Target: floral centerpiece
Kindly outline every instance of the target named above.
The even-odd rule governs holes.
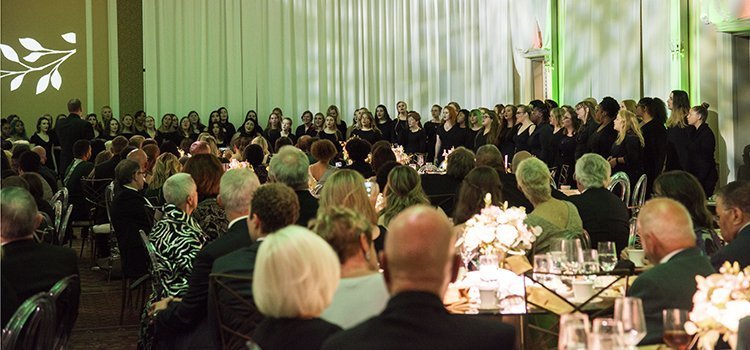
[[[397,162],[403,165],[408,165],[410,161],[410,156],[404,152],[403,146],[398,145],[394,145],[393,147],[392,145],[392,150],[396,157]]]
[[[689,315],[689,320],[684,327],[688,333],[698,335],[694,341],[698,343],[698,349],[713,349],[720,336],[729,343],[732,348],[736,348],[739,320],[750,315],[750,267],[741,270],[737,261],[733,265],[726,261],[720,269],[720,273],[713,274],[707,277],[696,276],[697,290],[693,297],[694,308]]]
[[[249,169],[254,171],[253,168],[248,162],[244,161],[239,161],[236,159],[231,159],[229,163],[228,164],[228,169],[248,168]]]
[[[455,150],[455,146],[451,148],[443,151],[442,157],[443,155],[443,160],[439,167],[439,168],[441,171],[445,171],[447,170],[448,160],[448,156]]]

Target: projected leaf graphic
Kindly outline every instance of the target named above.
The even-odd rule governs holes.
[[[61,87],[63,79],[59,71],[61,65],[77,52],[77,49],[63,50],[54,50],[46,48],[34,38],[19,38],[18,40],[22,47],[29,51],[28,55],[23,56],[23,61],[19,60],[19,55],[13,47],[5,44],[0,44],[0,49],[4,58],[21,66],[20,70],[0,70],[0,79],[8,77],[12,77],[10,84],[10,91],[14,91],[20,88],[27,74],[34,72],[39,72],[43,73],[37,81],[36,88],[36,94],[40,94],[47,90],[50,85],[58,91]],[[77,44],[77,37],[75,32],[71,32],[60,35],[64,40],[71,44]],[[56,58],[52,61],[37,67],[30,65],[37,62],[39,59],[49,55]]]

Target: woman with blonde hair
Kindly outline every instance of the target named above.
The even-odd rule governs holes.
[[[158,198],[158,203],[163,203],[164,199],[162,189],[164,182],[171,176],[178,173],[182,170],[182,166],[178,159],[174,154],[167,152],[162,154],[157,158],[153,168],[152,177],[145,195],[146,198]]]
[[[264,157],[263,159],[263,163],[264,165],[268,164],[270,153],[269,149],[270,149],[268,142],[265,137],[261,136],[257,136],[252,140],[251,144],[256,144],[260,146],[263,150]]]
[[[367,141],[371,144],[374,144],[379,141],[383,139],[382,133],[378,127],[372,114],[367,109],[361,108],[358,121],[358,126],[352,130],[351,135],[353,137],[358,137]]]
[[[375,208],[374,201],[378,193],[377,186],[370,184],[370,195],[368,195],[364,177],[356,171],[348,169],[341,169],[329,176],[319,196],[319,203],[318,216],[328,208],[335,206],[343,206],[350,208],[363,215],[371,224],[377,224],[378,218]]]
[[[631,185],[633,187],[643,173],[643,150],[645,142],[641,132],[638,120],[634,113],[626,110],[620,110],[614,122],[614,127],[618,134],[617,138],[612,146],[611,155],[607,160],[612,168],[612,174],[622,171],[626,173],[630,180]]]
[[[422,188],[420,175],[411,167],[402,165],[394,168],[390,171],[384,193],[386,205],[380,213],[379,224],[386,227],[395,216],[405,209],[414,205],[430,205],[430,202]]]

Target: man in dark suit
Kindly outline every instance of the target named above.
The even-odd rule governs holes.
[[[719,224],[723,238],[728,244],[720,249],[717,253],[712,256],[711,263],[717,271],[727,260],[731,263],[738,262],[742,269],[750,264],[750,182],[746,181],[736,181],[728,184],[720,189],[717,193],[716,208],[716,212],[719,218]]]
[[[674,308],[686,310],[692,310],[692,299],[697,289],[695,278],[697,275],[706,276],[715,272],[708,259],[696,246],[696,241],[691,218],[686,208],[678,202],[667,198],[658,198],[649,201],[641,208],[637,224],[646,257],[657,265],[636,277],[628,295],[642,299],[647,333],[640,345],[663,343],[663,323],[662,310]]]
[[[611,168],[608,162],[600,155],[593,153],[584,154],[576,163],[575,174],[578,189],[582,194],[568,197],[568,200],[576,206],[583,223],[584,229],[588,232],[591,239],[591,247],[595,249],[598,243],[609,241],[614,242],[617,249],[617,254],[628,245],[629,229],[629,211],[622,200],[604,187],[610,182]]]
[[[388,237],[380,260],[391,297],[385,309],[381,314],[350,329],[337,334],[328,339],[321,349],[340,349],[514,349],[515,337],[513,327],[497,321],[484,319],[473,316],[449,314],[443,305],[442,298],[450,281],[455,277],[458,264],[455,258],[455,241],[452,231],[452,226],[445,215],[432,208],[424,206],[414,206],[397,215],[390,224]]]
[[[82,119],[83,113],[80,99],[71,99],[67,105],[68,110],[70,114],[67,118],[60,119],[56,124],[55,129],[61,148],[61,157],[59,165],[59,169],[67,169],[69,164],[73,161],[73,147],[75,142],[79,140],[90,140],[94,138],[94,134],[92,126],[86,121]]]
[[[128,146],[128,140],[123,136],[117,136],[112,141],[110,151],[113,157],[95,166],[94,170],[91,177],[95,179],[114,179],[115,175],[115,168],[121,159],[126,159],[127,154],[121,156],[121,152]]]
[[[275,183],[271,183],[258,187],[252,197],[249,214],[246,221],[248,229],[246,234],[254,243],[241,247],[230,252],[225,246],[223,256],[216,256],[210,273],[223,273],[248,277],[252,277],[254,269],[255,260],[260,244],[265,236],[296,222],[299,214],[299,204],[296,194],[286,185]],[[193,330],[206,317],[199,315],[200,311],[196,306],[189,310],[177,305],[182,303],[166,299],[161,301],[153,306],[155,331],[156,339],[163,339],[179,348],[181,344],[194,343],[206,335]],[[252,285],[244,281],[240,283],[226,283],[233,289],[248,300],[252,301]],[[262,316],[256,314],[252,315],[220,315],[224,318],[233,318],[243,324],[247,324],[244,320],[253,319],[259,321]],[[252,334],[253,329],[243,329],[243,334]],[[194,283],[192,275],[189,283]],[[169,348],[168,344],[161,344]]]
[[[252,196],[260,185],[257,176],[247,169],[231,169],[222,176],[220,186],[220,192],[217,198],[219,205],[223,207],[229,222],[227,232],[200,250],[193,263],[193,270],[188,281],[188,289],[180,302],[169,303],[172,299],[168,298],[155,305],[154,310],[159,309],[158,315],[155,319],[162,330],[167,329],[172,332],[178,331],[203,336],[193,336],[192,344],[203,340],[207,341],[207,347],[213,347],[215,338],[212,330],[205,330],[206,326],[215,325],[210,318],[207,322],[200,322],[206,318],[208,301],[209,275],[215,260],[229,253],[252,244],[247,224]]]
[[[308,185],[308,169],[310,164],[308,159],[304,152],[295,147],[282,147],[271,160],[269,167],[269,180],[285,184],[293,189],[297,195],[300,206],[299,217],[295,224],[305,227],[307,227],[309,221],[315,217],[319,208],[318,200],[310,193]]]
[[[2,280],[3,284],[2,303],[3,315],[2,324],[3,328],[8,320],[4,317],[10,316],[20,303],[37,293],[49,290],[59,280],[70,275],[78,274],[76,254],[71,248],[54,246],[43,243],[36,243],[33,236],[34,231],[42,221],[42,216],[38,213],[35,201],[27,190],[17,187],[8,187],[0,191],[0,244],[2,244]]]
[[[145,184],[144,174],[137,162],[125,159],[120,162],[115,169],[115,194],[111,206],[112,225],[114,229],[122,258],[124,276],[130,278],[137,278],[147,273],[148,257],[139,233],[140,229],[147,233],[151,231],[153,216],[146,208],[146,200],[140,192]]]

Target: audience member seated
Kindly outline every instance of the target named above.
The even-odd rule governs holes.
[[[550,184],[551,176],[546,164],[536,158],[529,158],[520,162],[517,169],[516,175],[520,188],[524,194],[534,206],[534,210],[527,216],[526,223],[531,226],[540,226],[543,230],[534,243],[531,255],[549,252],[553,240],[583,238],[583,229],[581,219],[575,206],[570,202],[552,198]]]
[[[188,286],[180,301],[175,303],[173,298],[162,299],[153,306],[154,311],[160,311],[153,317],[162,334],[185,336],[189,334],[190,343],[194,345],[204,345],[209,348],[216,347],[218,343],[218,334],[214,334],[217,326],[208,307],[209,275],[215,260],[238,249],[250,246],[252,241],[248,231],[248,218],[252,197],[259,185],[257,176],[248,169],[233,169],[226,172],[221,178],[220,191],[217,202],[223,207],[229,221],[227,232],[201,249],[193,262],[193,268],[188,280]]]
[[[253,297],[258,309],[265,317],[257,326],[253,335],[253,342],[265,350],[320,349],[323,342],[333,334],[341,331],[341,327],[320,318],[321,313],[329,306],[339,283],[340,266],[336,255],[328,243],[307,229],[297,226],[288,226],[265,238],[258,251],[252,286]]]
[[[140,344],[142,348],[151,348],[153,341],[151,322],[148,312],[151,304],[164,298],[182,297],[188,290],[188,278],[193,271],[193,261],[205,242],[205,237],[196,221],[190,216],[198,203],[198,197],[195,183],[188,173],[180,173],[170,177],[164,184],[164,189],[166,204],[163,209],[164,214],[161,220],[155,224],[148,237],[155,249],[156,266],[151,267],[152,279],[152,290],[142,316],[141,325]]]
[[[78,273],[76,254],[72,249],[35,242],[33,234],[43,218],[38,213],[34,198],[25,189],[16,187],[8,187],[0,190],[0,243],[2,247],[2,328],[6,325],[9,318],[23,301],[37,293],[49,290],[54,284],[64,277]]]
[[[44,147],[40,146],[31,147],[31,151],[37,153],[40,158],[40,174],[46,179],[55,179],[55,185],[57,185],[56,181],[58,178],[58,173],[49,166],[48,163],[47,151]]]
[[[268,171],[266,167],[263,162],[265,157],[263,150],[261,146],[256,144],[250,144],[243,151],[245,160],[251,165],[261,184],[267,183],[268,179]]]
[[[326,181],[337,169],[330,165],[331,160],[335,158],[338,153],[334,144],[329,140],[318,140],[312,144],[311,151],[312,156],[315,158],[316,162],[309,166],[309,170],[310,180],[309,187],[314,195],[319,194]]]
[[[153,167],[153,174],[150,180],[148,188],[145,195],[152,204],[160,204],[164,202],[164,195],[162,187],[166,180],[173,175],[179,173],[182,169],[182,164],[180,164],[178,158],[171,153],[163,153],[156,160],[156,162]]]
[[[151,179],[153,175],[153,168],[158,157],[159,157],[160,153],[158,146],[153,144],[144,144],[142,149],[147,156],[147,160],[145,168],[147,175],[146,179],[149,184]],[[150,139],[146,141],[154,141]]]
[[[717,191],[716,210],[721,231],[721,235],[728,244],[720,249],[711,259],[711,263],[717,270],[726,260],[731,263],[738,262],[742,269],[750,264],[750,182],[746,181],[736,181],[728,184]]]
[[[455,241],[450,221],[437,210],[424,206],[416,206],[406,210],[394,218],[389,228],[390,234],[381,258],[381,264],[391,297],[384,312],[350,329],[334,335],[324,343],[322,349],[477,349],[514,349],[515,335],[514,328],[499,321],[480,318],[473,316],[449,314],[443,305],[442,298],[450,281],[455,278],[458,263],[455,257]]]
[[[344,206],[356,211],[362,215],[374,225],[377,225],[378,217],[375,207],[375,203],[378,193],[377,189],[373,186],[370,194],[368,195],[365,185],[365,180],[357,171],[346,169],[338,171],[331,176],[326,185],[321,192],[319,202],[318,216],[330,207],[339,206]],[[376,247],[383,242],[380,234],[376,234],[373,238],[376,239]]]
[[[285,184],[294,190],[298,198],[300,205],[299,217],[296,224],[304,227],[308,227],[308,222],[317,215],[318,207],[318,200],[310,192],[308,185],[308,179],[309,175],[308,171],[309,163],[308,157],[300,150],[294,147],[282,147],[270,161],[269,170],[269,177],[270,181]]]
[[[116,136],[111,142],[111,146],[110,151],[112,155],[110,159],[99,164],[94,169],[93,178],[98,179],[113,179],[115,176],[115,168],[119,162],[127,157],[127,153],[122,154],[123,150],[128,146],[128,140],[123,136]]]
[[[628,245],[629,229],[629,214],[628,209],[622,200],[606,188],[610,181],[611,168],[608,162],[601,156],[595,153],[588,153],[579,158],[575,166],[575,175],[577,187],[581,194],[568,197],[569,201],[575,205],[583,223],[583,227],[589,234],[592,248],[596,248],[599,242],[614,242],[617,250],[618,255]]]
[[[48,219],[54,220],[55,216],[54,210],[51,204],[44,199],[44,187],[45,181],[39,174],[30,172],[20,175],[27,183],[29,192],[33,197],[39,212],[46,214]],[[51,223],[54,221],[48,221]]]
[[[395,161],[389,161],[380,166],[377,174],[374,179],[378,186],[379,193],[383,193],[387,184],[389,175],[392,169],[396,167],[402,165]],[[373,181],[373,177],[368,180]],[[422,187],[424,191],[424,186],[422,186]]]
[[[502,196],[503,200],[508,202],[508,207],[524,207],[529,211],[533,210],[533,206],[518,188],[515,175],[506,171],[506,165],[503,155],[495,145],[491,144],[482,145],[477,151],[476,156],[476,166],[487,166],[493,168],[497,173],[502,186]]]
[[[420,176],[417,171],[409,166],[402,165],[394,168],[390,171],[384,193],[385,201],[385,206],[380,212],[380,216],[377,224],[386,227],[387,227],[392,219],[399,213],[409,207],[415,205],[430,205],[430,202],[423,190]]]
[[[313,227],[314,231],[328,242],[337,254],[341,265],[341,280],[330,306],[322,313],[321,318],[347,329],[352,327],[367,319],[380,313],[384,309],[389,297],[384,278],[378,270],[379,266],[374,243],[372,238],[377,228],[358,212],[342,206],[328,208],[318,217]]]
[[[369,142],[363,139],[357,138],[353,138],[348,140],[345,146],[345,149],[352,164],[347,165],[345,168],[354,170],[360,173],[366,179],[375,175],[371,165],[365,161],[366,160],[371,150],[371,146]]]
[[[687,172],[686,171],[672,171],[661,174],[654,182],[654,197],[664,197],[676,200],[686,207],[691,217],[696,238],[696,245],[706,255],[711,256],[721,248],[721,240],[714,229],[714,219],[707,206],[707,202],[704,190],[700,183],[695,176]]]
[[[642,298],[647,334],[639,345],[663,343],[663,325],[662,310],[672,308],[691,310],[693,305],[692,298],[697,289],[695,279],[697,275],[706,276],[714,272],[707,256],[701,255],[701,251],[696,247],[693,226],[687,209],[677,201],[665,198],[658,198],[649,201],[641,208],[637,223],[639,233],[646,257],[657,265],[636,277],[629,291],[629,296]]]
[[[51,195],[57,192],[58,188],[57,184],[57,180],[48,168],[49,172],[45,172],[42,170],[47,168],[41,165],[41,159],[39,155],[31,150],[22,154],[19,159],[19,174],[23,174],[27,172],[35,173],[43,177],[44,182],[43,184],[45,193],[50,193],[50,197],[44,197],[47,198],[51,198]]]
[[[89,175],[94,168],[94,164],[88,161],[91,156],[91,149],[89,140],[77,140],[73,146],[73,152],[74,158],[66,172],[63,183],[68,190],[69,194],[69,204],[73,204],[73,210],[70,217],[70,221],[89,220],[90,215],[91,205],[85,198],[81,179]],[[71,228],[66,234],[65,240],[70,239]],[[88,229],[84,226],[82,236]]]
[[[216,198],[219,193],[220,181],[224,171],[223,167],[218,158],[210,154],[200,154],[192,156],[184,165],[183,171],[191,175],[197,186],[199,203],[192,215],[199,224],[207,238],[208,241],[212,241],[227,230],[228,222],[223,209],[218,204]]]
[[[504,202],[501,190],[501,184],[498,176],[496,170],[486,166],[478,166],[471,171],[463,180],[458,193],[458,200],[453,218],[453,222],[457,227],[457,232],[462,232],[465,222],[473,216],[480,213],[481,209],[485,208],[485,196],[490,193],[492,205],[501,206]]]
[[[144,175],[138,163],[129,159],[125,159],[120,161],[115,170],[115,192],[111,207],[112,226],[115,232],[122,259],[123,276],[127,278],[137,278],[147,273],[148,257],[139,233],[139,229],[149,234],[153,223],[153,214],[146,207],[146,200],[140,192],[145,184]]]
[[[427,194],[433,206],[438,206],[446,213],[454,213],[455,197],[464,178],[475,166],[474,153],[464,147],[458,147],[447,156],[447,167],[445,175],[433,174],[426,174],[422,175],[422,182],[425,193]]]

